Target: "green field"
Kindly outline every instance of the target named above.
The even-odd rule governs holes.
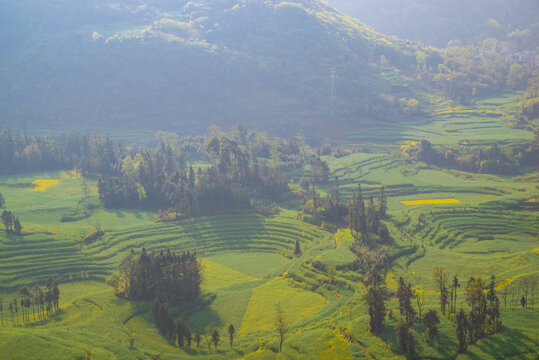
[[[185,358],[312,359],[398,359],[395,331],[398,315],[389,320],[381,339],[368,332],[369,318],[363,297],[365,289],[358,275],[348,269],[356,257],[350,250],[353,239],[345,229],[334,234],[296,219],[298,202],[289,196],[282,198],[280,214],[266,218],[249,211],[230,211],[173,222],[156,222],[156,212],[104,209],[97,200],[96,179],[83,179],[68,171],[0,176],[0,191],[6,199],[6,207],[22,220],[23,236],[0,233],[0,295],[4,302],[3,324],[0,328],[0,359],[181,359]],[[393,292],[399,276],[426,289],[426,308],[438,309],[438,294],[431,278],[432,268],[440,264],[461,280],[457,306],[466,307],[463,290],[468,277],[480,276],[486,281],[492,275],[496,276],[498,290],[506,288],[516,292],[522,280],[539,272],[539,211],[529,200],[539,195],[537,179],[539,169],[527,169],[511,177],[470,173],[436,168],[390,156],[405,143],[427,137],[435,144],[458,145],[463,139],[475,144],[518,144],[532,136],[530,132],[508,128],[503,113],[513,111],[515,97],[508,95],[500,98],[480,101],[474,108],[457,108],[443,103],[435,106],[427,121],[390,127],[371,124],[350,135],[346,143],[378,151],[356,153],[339,158],[324,156],[331,169],[331,179],[339,177],[341,196],[348,200],[360,181],[365,197],[376,196],[382,184],[388,196],[389,217],[385,221],[394,240],[391,265],[387,276],[389,289]],[[175,346],[161,335],[153,322],[149,303],[128,301],[116,297],[103,280],[116,271],[122,259],[132,250],[139,251],[144,247],[148,250],[196,251],[201,256],[204,269],[203,295],[210,300],[205,308],[186,313],[185,309],[171,308],[172,315],[185,318],[191,329],[219,328],[222,344],[216,349],[208,349],[203,339],[200,348],[183,349]],[[480,340],[457,359],[538,358],[539,340],[539,317],[536,309],[516,307],[510,299],[502,309],[503,328],[498,334]],[[60,310],[43,320],[33,320],[24,325],[12,324],[6,304],[24,286],[43,285],[50,276],[60,281]],[[413,328],[419,354],[428,359],[456,358],[455,330],[450,318],[441,317],[440,334],[431,346],[426,341],[424,324],[416,323]],[[290,331],[281,354],[276,354],[278,343],[273,326],[273,310],[276,303],[281,303],[290,324]],[[79,218],[82,181],[87,181],[96,209]],[[105,235],[93,243],[82,245],[81,239],[97,227],[103,228]],[[404,205],[403,200],[450,199],[460,201],[451,203]],[[226,330],[231,323],[237,329],[233,348],[228,345]],[[303,255],[292,256],[296,239],[300,242]],[[334,183],[319,187],[322,193],[333,193]],[[396,298],[387,302],[394,315],[398,313]],[[295,182],[309,171],[292,173]],[[134,347],[128,344],[126,336],[131,333],[135,339]],[[35,190],[41,184],[49,184],[47,188]]]

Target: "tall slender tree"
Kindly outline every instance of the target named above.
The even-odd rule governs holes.
[[[177,339],[177,343],[179,347],[184,347],[186,335],[186,326],[182,320],[178,319],[175,324],[175,330]]]
[[[15,235],[21,235],[22,227],[22,226],[18,217],[15,217],[13,221],[13,231]]]
[[[438,332],[438,326],[440,322],[437,312],[433,309],[429,310],[425,314],[423,321],[427,327],[429,337],[431,341],[437,336]]]
[[[235,329],[233,325],[234,324],[230,324],[228,328],[228,332],[229,336],[230,345],[232,348],[233,344],[235,331]]]
[[[367,291],[365,298],[368,305],[368,311],[370,318],[369,324],[370,326],[370,331],[372,334],[379,335],[383,330],[385,326],[385,316],[386,310],[385,305],[385,301],[388,297],[387,289],[383,280],[379,274],[374,273],[370,286]]]
[[[447,290],[447,284],[449,277],[449,273],[441,266],[436,266],[433,268],[432,275],[433,281],[437,286],[440,293],[440,301],[441,311],[443,315],[445,315],[446,309],[448,291]]]
[[[218,346],[220,341],[220,336],[217,328],[213,329],[211,337],[212,341],[212,342],[214,345],[214,346],[216,350]]]
[[[458,353],[464,353],[466,350],[466,332],[468,328],[467,319],[463,309],[461,307],[461,309],[457,315],[457,319],[456,332],[458,344]]]
[[[274,324],[276,332],[278,336],[279,344],[279,352],[283,351],[282,350],[282,345],[288,333],[289,329],[288,322],[285,316],[285,314],[280,303],[275,304],[275,320]]]
[[[415,315],[415,311],[413,308],[411,300],[412,300],[413,294],[410,284],[406,285],[403,278],[401,276],[399,279],[399,285],[397,290],[396,295],[399,301],[399,308],[401,315],[404,315],[406,320],[407,326],[410,327],[413,323]]]

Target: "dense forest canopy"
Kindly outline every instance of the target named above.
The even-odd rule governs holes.
[[[402,38],[440,47],[444,47],[452,40],[459,40],[465,44],[478,44],[485,38],[492,37],[502,40],[506,35],[518,30],[524,30],[539,21],[539,3],[534,0],[479,0],[471,1],[459,0],[455,1],[409,0],[362,0],[358,1],[342,0],[326,0],[328,4],[349,15],[359,19],[379,31]]]

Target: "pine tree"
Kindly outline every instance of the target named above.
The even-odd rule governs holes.
[[[464,353],[466,350],[466,333],[468,326],[467,319],[465,314],[462,308],[461,309],[457,316],[457,321],[456,332],[458,343],[458,353]]]
[[[217,349],[218,345],[220,341],[220,338],[218,330],[215,328],[212,333],[212,334],[211,338],[215,348]]]
[[[300,246],[299,240],[297,239],[295,243],[294,255],[298,256],[302,254],[302,252]]]
[[[366,241],[368,237],[367,230],[366,215],[365,206],[363,201],[361,187],[359,183],[358,185],[357,208],[356,216],[357,216],[358,231],[361,233],[363,242],[364,241]]]
[[[228,328],[229,339],[230,341],[230,346],[232,347],[233,345],[235,330],[234,326],[231,323]]]
[[[436,335],[437,337],[438,331],[438,326],[440,322],[437,312],[432,309],[428,311],[424,314],[423,321],[426,326],[427,326],[428,332],[429,337],[431,341],[433,340]]]
[[[457,296],[457,290],[460,286],[457,276],[455,274],[452,285],[451,300],[450,312],[454,314],[455,312],[456,314]]]
[[[178,346],[183,347],[185,342],[186,332],[186,327],[182,320],[180,319],[176,320],[175,329]]]
[[[409,329],[408,338],[408,359],[413,360],[419,359],[418,355],[416,351],[416,341],[411,331]]]
[[[194,340],[197,345],[197,349],[198,348],[200,347],[200,343],[202,339],[201,336],[201,332],[198,330],[196,330],[195,333]]]
[[[191,330],[187,327],[186,326],[185,333],[185,339],[187,347],[190,348],[192,341],[192,335]]]
[[[14,234],[19,235],[21,235],[22,227],[22,226],[20,222],[18,217],[15,217],[13,224],[13,228]]]
[[[379,212],[379,216],[381,219],[385,218],[387,209],[387,200],[385,195],[384,186],[381,186],[378,203],[379,207],[378,212]]]
[[[397,290],[396,295],[399,301],[399,308],[401,315],[404,315],[409,328],[413,323],[415,315],[415,311],[413,308],[411,301],[413,294],[410,284],[406,285],[403,278],[401,276],[399,279],[399,285]]]
[[[401,318],[399,322],[397,324],[395,329],[396,333],[396,337],[397,343],[399,349],[399,353],[404,354],[408,352],[409,340],[409,329],[405,320]]]
[[[367,291],[365,298],[368,305],[368,311],[370,318],[369,324],[370,326],[370,331],[372,334],[379,335],[383,330],[385,326],[385,315],[386,313],[385,302],[388,296],[386,287],[382,278],[376,273],[374,273],[371,285]]]
[[[340,203],[340,190],[339,177],[336,177],[335,182],[335,187],[334,196],[336,204],[339,205]],[[1,207],[1,202],[0,205]]]
[[[167,324],[169,317],[168,309],[165,305],[161,305],[158,312],[158,319],[157,323],[159,328],[161,332],[165,332],[168,324]]]

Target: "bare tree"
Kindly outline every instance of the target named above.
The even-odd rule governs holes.
[[[83,180],[83,181],[81,185],[81,189],[84,201],[89,199],[89,187],[86,181]]]
[[[507,295],[509,294],[508,284],[501,289],[501,294],[503,298],[504,304],[504,308],[506,308],[507,299]]]
[[[447,297],[448,293],[447,289],[447,285],[449,277],[449,273],[441,266],[436,266],[433,268],[432,275],[433,281],[437,286],[440,293],[440,299],[441,311],[444,316],[445,314],[445,309],[447,302]]]
[[[537,284],[537,276],[533,275],[530,278],[530,283],[531,299],[531,303],[532,309],[534,306],[535,295],[535,291]]]
[[[131,345],[129,346],[133,347],[135,343],[135,338],[132,331],[128,331],[130,332],[126,332],[126,336],[127,342]]]
[[[525,303],[525,305],[527,309],[528,301],[528,297],[531,285],[531,278],[529,277],[524,277],[520,283],[520,287],[521,287],[523,293],[523,297],[525,300],[524,305]]]
[[[281,352],[283,343],[289,330],[288,324],[283,310],[280,303],[275,304],[275,328],[279,338],[279,352]]]

